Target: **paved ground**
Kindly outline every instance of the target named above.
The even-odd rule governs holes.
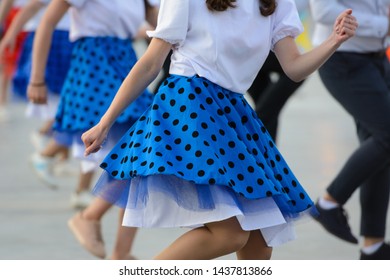
[[[70,233],[66,224],[67,219],[73,215],[74,211],[69,205],[69,199],[77,178],[61,178],[62,187],[55,191],[48,189],[35,177],[28,164],[29,155],[34,151],[29,139],[30,134],[40,123],[24,118],[24,105],[12,102],[9,106],[11,113],[9,122],[0,124],[0,259],[4,260],[39,259],[69,260],[76,259],[95,259],[81,248]],[[327,93],[315,73],[288,102],[281,117],[280,137],[278,145],[290,165],[313,199],[317,198],[357,144],[352,121]],[[357,260],[359,248],[341,241],[326,233],[319,225],[312,221],[307,221],[297,225],[297,240],[274,250],[273,259],[302,260],[306,259],[317,260]],[[171,230],[148,230],[140,229],[135,242],[133,252],[139,259],[149,259],[184,231],[179,229]],[[109,252],[112,248],[117,222],[117,209],[112,209],[103,219],[103,232]],[[356,193],[345,207],[350,214],[350,222],[354,233],[358,235],[360,210]],[[234,259],[233,254],[222,259]],[[387,235],[388,240],[390,236],[390,229]]]

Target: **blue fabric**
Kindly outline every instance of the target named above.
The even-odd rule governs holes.
[[[150,107],[121,139],[104,160],[101,165],[111,178],[104,174],[94,191],[102,194],[112,202],[125,200],[121,195],[129,188],[131,179],[136,176],[167,175],[172,175],[189,183],[195,184],[203,190],[199,194],[200,204],[207,208],[213,205],[213,201],[207,201],[208,195],[203,186],[211,188],[216,185],[225,186],[227,191],[235,193],[248,199],[258,199],[272,196],[283,213],[288,216],[295,216],[313,206],[312,201],[291,171],[265,128],[242,94],[234,93],[198,76],[188,77],[171,75],[160,87]],[[175,183],[170,190],[178,201],[183,201]],[[140,200],[145,195],[140,193]]]
[[[71,133],[82,132],[90,128],[95,125],[106,111],[123,81],[137,60],[131,41],[110,37],[88,37],[77,40],[74,44],[71,66],[61,93],[60,102],[56,116],[56,120],[54,124],[54,129],[58,131],[63,131]],[[152,94],[146,91],[129,106],[117,119],[117,123],[124,123],[138,118],[146,109],[150,104],[152,100]]]
[[[60,94],[66,76],[69,69],[73,44],[69,40],[69,32],[67,31],[55,30],[53,34],[51,47],[49,52],[45,75],[45,82],[50,93]],[[28,33],[28,35],[23,46],[22,52],[18,62],[18,65],[12,81],[12,91],[19,97],[26,99],[27,95],[27,89],[30,77],[32,62],[32,55],[33,43],[35,32]]]

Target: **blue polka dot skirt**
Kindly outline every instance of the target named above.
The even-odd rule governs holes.
[[[125,78],[136,62],[137,60],[136,54],[132,46],[131,40],[127,40],[111,37],[88,37],[77,40],[74,44],[70,68],[63,87],[57,112],[55,117],[54,130],[60,132],[59,136],[56,140],[60,143],[66,141],[70,144],[68,139],[74,139],[75,144],[79,146],[80,153],[76,156],[82,156],[84,149],[79,139],[82,133],[96,125],[108,108],[116,93]],[[145,91],[121,114],[113,128],[114,131],[118,124],[126,124],[128,129],[152,103],[153,96],[149,91]],[[64,137],[65,133],[73,135],[75,137]]]
[[[196,227],[211,222],[223,220],[235,216],[244,230],[260,229],[269,246],[275,246],[295,238],[291,222],[301,217],[313,215],[316,211],[312,201],[291,171],[261,121],[242,95],[225,89],[199,76],[185,77],[171,74],[160,87],[150,107],[126,133],[101,163],[101,167],[105,170],[94,188],[95,194],[110,202],[126,208],[123,224],[128,226],[143,227]]]
[[[73,45],[69,40],[69,31],[55,30],[53,34],[51,47],[49,52],[45,75],[45,79],[49,93],[59,95],[65,80],[65,78],[69,69]],[[12,81],[12,91],[19,97],[26,99],[27,95],[27,87],[29,82],[31,70],[33,42],[35,34],[35,32],[28,33],[28,35],[24,43],[21,55],[19,59],[17,69]]]

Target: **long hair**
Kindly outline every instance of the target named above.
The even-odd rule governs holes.
[[[228,9],[229,8],[234,8],[236,0],[206,0],[206,3],[209,10],[214,11],[224,11]],[[260,4],[260,11],[263,16],[268,16],[274,13],[275,10],[277,5],[275,0],[259,0]]]

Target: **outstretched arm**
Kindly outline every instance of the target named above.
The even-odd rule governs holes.
[[[110,128],[122,111],[143,92],[152,81],[157,77],[168,54],[172,47],[169,43],[157,38],[153,38],[147,49],[143,55],[131,70],[119,89],[109,108],[103,116],[98,124],[83,134],[82,139],[86,148],[85,152],[85,156],[98,151],[103,143]]]
[[[342,43],[353,36],[358,25],[356,19],[352,14],[352,10],[348,9],[339,15],[335,21],[333,31],[326,41],[325,41],[320,45],[310,51],[303,54],[300,53],[296,44],[292,37],[286,37],[275,44],[274,51],[284,71],[288,77],[294,81],[298,82],[304,79],[319,68],[337,49]]]
[[[45,104],[47,101],[47,90],[45,84],[45,71],[52,40],[54,30],[57,24],[67,11],[69,6],[66,1],[60,0],[52,0],[48,6],[44,14],[36,31],[34,39],[32,55],[32,67],[30,79],[30,83],[28,89],[28,97],[33,103],[40,104]]]

